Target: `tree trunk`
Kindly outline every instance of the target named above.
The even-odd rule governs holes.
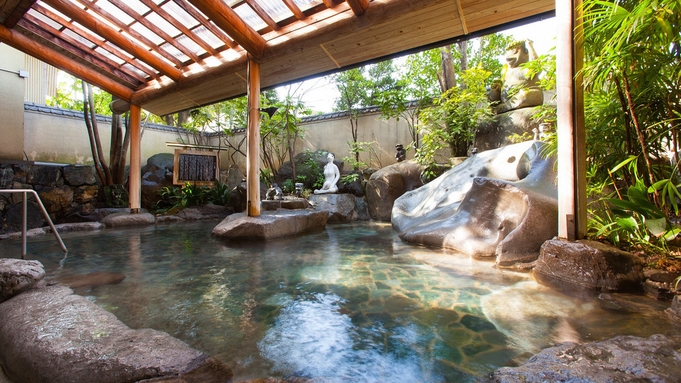
[[[84,112],[86,125],[88,130],[93,158],[94,162],[103,185],[107,186],[112,184],[111,172],[106,162],[101,145],[96,117],[96,113],[94,109],[94,97],[91,85],[82,81],[82,85],[84,97]]]
[[[441,62],[442,62],[440,82],[441,93],[443,93],[457,85],[456,84],[455,75],[453,63],[453,58],[450,46],[445,46],[440,48]]]

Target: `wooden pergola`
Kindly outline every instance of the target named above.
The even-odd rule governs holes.
[[[260,215],[259,176],[259,95],[261,89],[347,69],[374,61],[489,33],[556,14],[560,29],[558,36],[565,36],[566,51],[557,52],[568,55],[558,61],[573,62],[573,33],[575,0],[5,0],[0,3],[0,41],[101,88],[130,103],[131,116],[130,207],[134,213],[140,209],[140,112],[143,108],[159,116],[248,94],[249,103],[247,168],[249,216]],[[579,236],[578,202],[574,194],[561,199],[573,201],[571,210],[563,215],[573,221],[572,234],[560,234],[565,237]],[[574,67],[561,69],[572,96]],[[575,121],[574,97],[570,96],[564,108],[569,104],[570,121]],[[569,123],[572,133],[575,123],[559,121],[559,125]]]

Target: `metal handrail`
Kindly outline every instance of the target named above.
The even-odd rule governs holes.
[[[35,197],[38,204],[51,229],[65,254],[68,251],[45,208],[38,194],[33,189],[0,189],[0,193],[23,193],[23,203],[22,226],[22,259],[25,259],[26,254],[27,232],[27,193],[32,193]]]

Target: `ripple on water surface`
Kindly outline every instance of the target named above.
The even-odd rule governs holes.
[[[509,362],[515,356],[566,340],[598,340],[618,334],[646,336],[670,331],[667,319],[659,310],[643,314],[623,314],[601,310],[596,302],[571,299],[534,283],[529,275],[494,269],[492,263],[480,262],[458,255],[402,243],[388,224],[366,223],[327,226],[323,232],[265,242],[222,242],[209,236],[215,221],[85,233],[65,233],[64,240],[71,251],[65,259],[51,237],[30,238],[28,259],[40,259],[46,267],[49,280],[78,277],[95,272],[125,274],[125,279],[116,285],[89,285],[75,289],[134,328],[150,327],[170,333],[194,347],[231,365],[238,380],[270,376],[311,378],[325,382],[418,382],[472,381]],[[19,241],[0,241],[0,254],[21,254]]]

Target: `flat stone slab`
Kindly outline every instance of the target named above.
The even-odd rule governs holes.
[[[0,261],[0,303],[30,288],[42,280],[46,274],[43,266],[39,261],[2,258]]]
[[[498,369],[492,374],[488,382],[500,383],[567,382],[593,383],[618,382],[679,382],[679,363],[681,359],[681,337],[668,337],[661,335],[654,335],[648,338],[629,336],[619,336],[605,341],[581,344],[567,342],[544,350],[530,358],[527,362],[519,367],[506,367]]]
[[[133,330],[121,322],[116,317],[85,298],[74,294],[70,288],[59,286],[49,286],[30,290],[0,304],[0,362],[5,368],[5,372],[9,379],[15,382],[59,382],[87,383],[95,381],[102,383],[134,382],[164,377],[178,377],[190,371],[202,368],[209,359],[206,355],[164,332],[148,329]],[[229,381],[232,373],[227,367],[217,372],[222,378],[205,381]]]
[[[137,226],[144,225],[151,225],[155,224],[155,217],[150,213],[140,213],[134,214],[127,212],[122,212],[118,213],[114,213],[106,216],[100,221],[107,227]]]
[[[329,216],[329,212],[325,210],[302,209],[296,210],[281,209],[276,211],[261,211],[260,217],[250,217],[243,213],[234,214],[227,217],[213,229],[212,234],[217,237],[228,239],[271,239],[294,235],[317,229],[323,229],[326,225]]]

